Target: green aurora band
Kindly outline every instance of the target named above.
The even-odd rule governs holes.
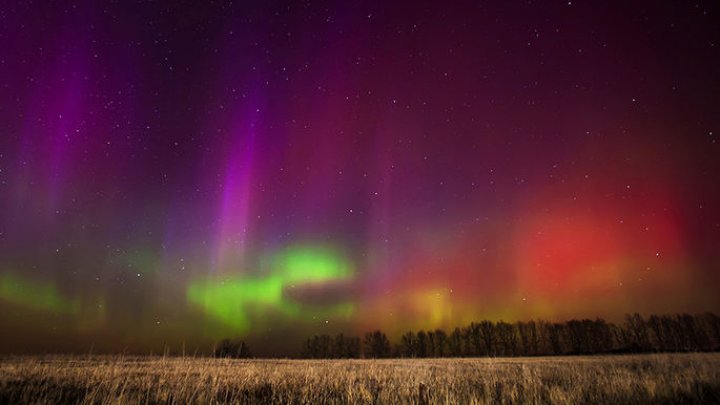
[[[57,289],[54,284],[47,282],[38,282],[27,280],[9,273],[0,274],[0,299],[7,301],[14,304],[37,310],[45,311],[57,314],[68,314],[75,315],[79,312],[80,306],[79,300],[66,298]]]
[[[324,306],[304,304],[286,296],[284,292],[299,285],[318,285],[352,279],[354,273],[350,264],[342,255],[328,248],[299,246],[291,247],[260,262],[264,274],[244,275],[236,275],[219,279],[213,278],[192,282],[187,289],[187,297],[188,301],[201,307],[207,315],[229,327],[235,332],[242,333],[249,331],[251,327],[251,312],[255,309],[262,310],[273,309],[292,319],[301,319],[308,317],[350,316],[355,310],[354,304],[347,302]]]

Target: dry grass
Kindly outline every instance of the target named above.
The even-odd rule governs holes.
[[[559,403],[570,404],[595,403],[720,403],[720,354],[667,354],[657,355],[497,359],[350,360],[236,360],[193,358],[127,357],[13,357],[0,360],[0,403],[91,403],[114,404],[137,403],[377,403],[397,404],[448,403]]]

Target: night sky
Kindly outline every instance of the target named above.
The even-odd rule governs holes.
[[[0,352],[175,350],[205,348],[224,336],[248,339],[255,353],[293,353],[310,333],[359,334],[379,327],[393,337],[408,329],[451,328],[477,320],[562,320],[574,317],[620,319],[625,312],[658,313],[720,311],[720,3],[713,1],[484,1],[344,2],[24,1],[9,0],[0,9]]]

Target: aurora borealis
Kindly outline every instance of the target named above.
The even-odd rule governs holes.
[[[278,309],[284,315],[294,318],[310,313],[315,320],[319,314],[327,312],[327,305],[313,306],[304,308],[292,298],[297,292],[315,286],[322,289],[325,284],[346,280],[352,275],[348,264],[331,252],[325,252],[316,248],[301,247],[291,249],[278,255],[279,257],[269,260],[270,268],[265,271],[265,275],[248,276],[244,274],[230,278],[226,275],[209,281],[192,283],[188,288],[188,300],[204,308],[208,315],[229,326],[233,333],[249,333],[252,329],[253,323],[245,313],[249,308],[264,313]],[[351,315],[354,309],[351,303],[339,306],[338,314]],[[336,312],[331,306],[325,317]]]
[[[206,347],[223,337],[246,337],[256,353],[282,354],[296,350],[301,339],[312,333],[360,333],[378,327],[395,336],[408,328],[449,328],[475,320],[563,319],[600,316],[615,320],[625,313],[720,311],[720,144],[720,6],[719,2],[441,1],[395,2],[214,2],[6,1],[0,7],[0,313],[2,351],[138,351]]]

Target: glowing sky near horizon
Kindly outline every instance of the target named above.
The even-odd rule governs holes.
[[[173,2],[9,2],[0,6],[0,292],[1,351],[101,350],[161,350],[165,346],[207,347],[219,338],[237,336],[250,340],[255,353],[293,353],[308,333],[356,334],[379,327],[393,335],[408,329],[451,328],[474,320],[589,317],[619,318],[624,313],[720,311],[720,252],[720,4],[646,1],[611,4],[572,2],[385,2],[212,2],[194,6]]]

